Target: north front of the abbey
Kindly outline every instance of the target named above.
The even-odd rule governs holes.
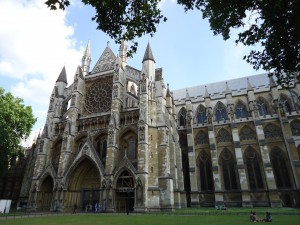
[[[279,207],[284,206],[299,206],[300,202],[300,96],[300,83],[296,81],[290,89],[282,89],[273,79],[265,74],[171,91],[165,84],[162,68],[155,68],[155,61],[149,43],[139,69],[129,66],[127,60],[127,43],[123,41],[116,57],[108,45],[95,65],[92,69],[89,43],[82,59],[82,65],[78,67],[71,84],[67,84],[66,70],[63,68],[55,84],[50,98],[46,123],[42,134],[38,137],[35,150],[37,153],[30,187],[28,193],[27,207],[38,210],[72,211],[75,207],[79,210],[88,211],[93,210],[99,206],[99,210],[108,212],[173,210],[177,208],[213,206],[221,205],[246,207],[261,206]]]

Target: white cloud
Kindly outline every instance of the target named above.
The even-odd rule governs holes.
[[[66,11],[57,10],[52,12],[41,0],[20,0],[16,1],[6,0],[0,0],[0,13],[1,17],[0,24],[0,75],[16,82],[9,89],[15,95],[23,98],[26,104],[30,103],[34,110],[34,114],[39,117],[38,125],[44,123],[47,109],[50,95],[56,80],[65,64],[68,76],[68,84],[72,83],[74,74],[83,54],[83,48],[75,46],[78,44],[73,36],[74,32],[73,27],[66,24]],[[44,116],[40,117],[40,111],[45,112]]]

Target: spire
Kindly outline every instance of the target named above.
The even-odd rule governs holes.
[[[225,94],[228,95],[226,94],[231,94],[231,91],[228,85],[228,82],[226,82],[226,89]]]
[[[152,52],[149,42],[148,43],[144,56],[142,63],[143,62],[147,60],[151,60],[155,62]]]
[[[82,68],[78,65],[77,69],[75,74],[79,76],[81,79],[84,79],[83,74]]]
[[[249,78],[247,78],[247,91],[253,91],[253,88],[249,81]]]
[[[190,97],[188,91],[188,89],[186,89],[186,99],[184,100],[189,101],[190,101]]]
[[[90,41],[88,41],[84,54],[82,58],[82,66],[83,72],[84,72],[88,73],[89,71],[90,64],[91,60],[90,51]]]
[[[90,41],[89,39],[85,50],[84,56],[89,57],[90,57]]]
[[[278,87],[277,86],[274,80],[272,75],[269,75],[269,80],[270,88],[274,87]]]
[[[127,64],[128,59],[127,55],[128,43],[126,40],[122,40],[121,43],[119,50],[119,55],[122,61],[123,62]]]
[[[55,81],[58,82],[63,82],[67,84],[67,78],[65,66],[64,66],[57,80]]]
[[[207,89],[207,86],[205,86],[205,91],[204,98],[209,98],[210,97]]]
[[[171,96],[169,88],[169,84],[167,84],[167,90],[166,97],[171,97]]]

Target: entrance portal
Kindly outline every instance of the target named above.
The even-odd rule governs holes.
[[[70,211],[73,207],[75,203],[79,209],[83,211],[91,211],[95,209],[95,204],[100,202],[100,190],[101,182],[99,173],[95,165],[88,159],[84,159],[77,167],[74,171],[71,177],[69,185],[69,191],[67,199],[67,204]]]
[[[128,171],[124,171],[119,177],[117,181],[116,192],[116,211],[121,212],[129,212],[134,210],[135,201],[135,197],[134,180],[132,176]]]
[[[44,180],[41,186],[41,191],[39,197],[41,198],[39,199],[41,203],[40,205],[40,209],[43,211],[49,211],[51,207],[52,202],[53,190],[53,179],[49,176],[47,176]]]

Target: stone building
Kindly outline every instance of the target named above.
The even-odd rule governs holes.
[[[82,65],[77,68],[72,84],[68,86],[65,68],[63,68],[57,80],[50,98],[48,114],[44,129],[36,144],[37,154],[28,202],[30,207],[37,210],[48,210],[71,211],[75,204],[79,210],[93,210],[97,202],[101,209],[110,212],[168,210],[184,207],[214,206],[219,204],[231,206],[292,206],[299,205],[300,166],[299,155],[300,133],[299,106],[300,83],[295,83],[293,88],[288,90],[282,89],[266,74],[184,89],[171,92],[165,85],[161,68],[155,68],[155,62],[149,43],[146,49],[140,70],[127,65],[127,43],[123,41],[116,57],[108,45],[92,70],[90,70],[90,47],[88,43],[82,61]]]

